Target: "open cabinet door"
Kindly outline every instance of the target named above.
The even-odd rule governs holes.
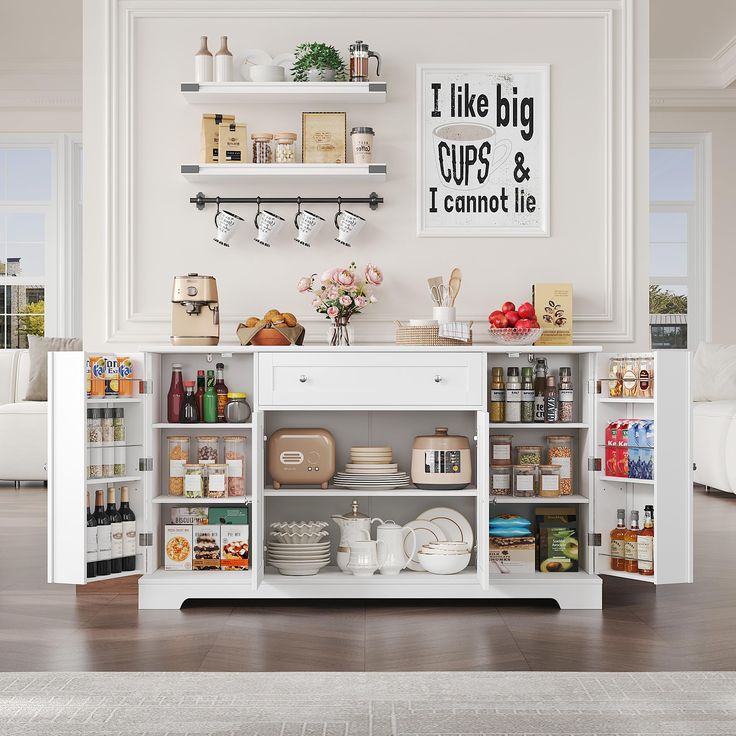
[[[488,533],[490,513],[489,501],[490,488],[489,469],[489,414],[485,412],[477,412],[476,443],[476,484],[477,488],[476,507],[476,560],[479,582],[482,589],[486,590],[490,587],[489,572],[489,537]]]
[[[265,569],[265,554],[264,549],[266,535],[265,531],[264,462],[264,413],[260,411],[254,411],[252,417],[252,499],[251,503],[252,521],[252,529],[250,559],[252,569],[253,591],[257,590],[263,581]]]

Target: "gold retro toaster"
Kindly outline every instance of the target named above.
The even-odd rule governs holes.
[[[325,429],[316,428],[314,429],[279,429],[270,436],[268,442],[268,470],[275,490],[284,485],[319,485],[326,490],[335,472],[335,441],[333,435]]]

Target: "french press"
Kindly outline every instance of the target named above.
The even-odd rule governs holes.
[[[368,67],[369,57],[373,57],[377,59],[377,69],[376,74],[380,77],[380,55],[376,52],[370,51],[368,45],[361,40],[359,40],[349,46],[350,54],[350,82],[364,82],[368,81]]]

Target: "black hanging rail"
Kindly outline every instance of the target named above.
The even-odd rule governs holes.
[[[206,197],[202,192],[198,192],[196,196],[189,199],[190,203],[195,204],[198,210],[202,210],[208,204],[259,204],[368,204],[371,210],[376,210],[379,204],[383,203],[384,199],[373,192],[367,197]]]

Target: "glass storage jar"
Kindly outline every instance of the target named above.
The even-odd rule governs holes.
[[[537,467],[529,465],[513,465],[513,497],[532,497],[537,495]]]
[[[200,464],[184,464],[184,496],[188,498],[197,498],[204,497],[205,493],[205,485],[204,481],[206,469],[204,465]]]
[[[624,359],[620,357],[614,357],[609,360],[608,389],[609,398],[621,398],[623,394],[623,381]]]
[[[168,489],[169,495],[178,496],[182,496],[184,489],[184,466],[189,460],[189,454],[190,438],[187,436],[168,436],[169,481],[169,485]]]
[[[108,478],[114,476],[114,445],[103,445],[102,450],[102,477]]]
[[[111,408],[106,408],[102,410],[101,426],[102,434],[102,444],[114,443],[113,413],[115,411]]]
[[[218,462],[219,454],[219,441],[217,436],[196,436],[196,443],[197,450],[196,455],[196,461],[201,464],[210,464]]]
[[[507,466],[512,466],[512,435],[491,435],[490,440],[490,459],[492,465]]]
[[[87,441],[88,445],[100,445],[102,441],[101,428],[101,410],[97,409],[87,409]]]
[[[227,496],[232,497],[245,496],[245,454],[246,438],[241,436],[226,436],[224,439],[224,456],[227,467]]]
[[[124,416],[124,409],[120,407],[113,408],[113,440],[116,445],[124,445],[126,442],[126,426]]]
[[[252,163],[257,164],[269,164],[273,162],[272,145],[273,135],[270,133],[252,133],[251,137],[252,141]]]
[[[512,489],[512,479],[511,466],[495,465],[491,465],[490,469],[491,479],[491,495],[500,496],[511,496],[513,492]]]
[[[247,401],[247,393],[231,392],[227,394],[228,402],[225,408],[225,421],[229,423],[247,423],[251,417],[251,408]]]
[[[213,498],[221,498],[227,496],[227,464],[217,464],[206,465],[206,496]]]
[[[539,465],[539,497],[560,497],[560,476],[561,466],[557,465]]]
[[[88,478],[102,478],[102,447],[100,443],[89,447],[88,454],[89,458],[88,473]]]
[[[516,463],[519,465],[540,465],[542,462],[542,446],[519,445],[515,447],[516,459]]]
[[[126,476],[126,447],[123,445],[116,445],[113,450],[114,454],[114,476]]]
[[[573,470],[574,464],[574,437],[567,435],[551,435],[546,437],[548,450],[547,455],[547,461],[549,465],[560,465],[560,494],[564,496],[574,494]]]
[[[295,142],[298,134],[290,132],[278,132],[274,134],[275,146],[275,153],[274,155],[276,163],[296,163],[295,146]]]

